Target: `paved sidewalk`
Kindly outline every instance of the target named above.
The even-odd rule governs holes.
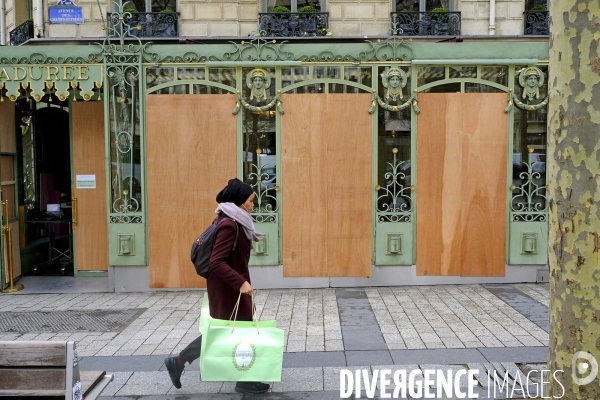
[[[256,290],[257,312],[261,319],[277,319],[277,326],[285,330],[284,368],[282,381],[274,384],[269,394],[245,398],[304,399],[339,399],[341,369],[362,370],[370,377],[380,369],[452,369],[479,368],[479,391],[486,392],[486,371],[503,375],[507,370],[512,378],[531,369],[538,370],[546,363],[548,339],[548,284],[519,284],[515,285],[462,285],[325,289]],[[198,336],[198,316],[204,291],[135,293],[51,293],[0,295],[0,340],[75,340],[82,370],[102,369],[115,374],[115,380],[103,393],[103,399],[138,398],[165,398],[210,399],[240,399],[229,382],[200,382],[197,362],[187,367],[182,379],[183,388],[179,390],[172,387],[163,363],[164,356],[177,353]],[[534,376],[529,385],[536,383]]]

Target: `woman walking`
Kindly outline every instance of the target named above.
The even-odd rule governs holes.
[[[207,282],[207,294],[209,299],[210,317],[225,320],[229,320],[240,293],[242,294],[237,315],[237,321],[252,321],[253,313],[251,297],[253,293],[248,267],[248,263],[252,246],[252,241],[260,241],[263,235],[255,231],[251,215],[255,195],[251,186],[236,178],[230,180],[225,188],[217,195],[216,200],[219,205],[216,210],[219,225],[217,229],[210,261],[211,272]],[[173,384],[177,389],[181,388],[180,378],[183,372],[186,362],[191,363],[200,357],[201,341],[201,335],[191,343],[177,356],[165,358],[165,365]],[[258,382],[237,382],[235,388],[236,392],[243,393],[262,393],[267,391],[270,385]],[[243,230],[243,234],[238,235],[237,244],[232,251],[238,229]],[[232,219],[222,221],[225,217]]]

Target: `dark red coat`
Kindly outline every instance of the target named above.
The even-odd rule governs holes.
[[[250,282],[248,263],[250,255],[251,243],[244,233],[243,226],[238,224],[239,231],[236,249],[231,252],[236,234],[236,223],[228,220],[221,223],[217,230],[213,249],[210,260],[211,272],[207,282],[207,288],[211,317],[219,319],[229,320],[240,293],[239,289],[245,281]],[[247,321],[252,321],[252,307],[251,296],[242,294],[236,320]],[[218,216],[220,220],[226,216],[222,213]]]

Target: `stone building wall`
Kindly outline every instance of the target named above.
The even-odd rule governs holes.
[[[179,24],[179,36],[184,37],[244,37],[257,30],[258,14],[260,10],[260,0],[178,0]],[[390,27],[390,14],[392,10],[392,1],[376,0],[327,0],[326,9],[329,13],[329,28],[333,36],[383,36],[388,34]],[[103,37],[102,18],[112,6],[111,0],[99,0],[103,11],[99,10],[96,0],[78,0],[77,4],[82,7],[85,21],[83,25],[53,25],[48,23],[48,4],[55,5],[57,0],[44,0],[45,38],[94,38]],[[462,35],[489,35],[489,22],[490,2],[479,0],[456,0],[455,9],[462,12]],[[523,22],[524,0],[496,0],[496,11],[495,32],[497,36],[523,34]],[[7,31],[6,36],[8,42],[8,32],[16,27],[15,3],[20,0],[6,0],[6,21]],[[35,8],[33,14],[35,18]]]
[[[75,3],[83,9],[84,24],[80,25],[64,24],[49,24],[49,20],[48,3],[52,6],[56,5],[56,0],[44,0],[45,37],[50,38],[97,38],[104,37],[106,33],[102,29],[102,16],[106,20],[107,13],[111,8],[112,0],[100,0],[100,6],[102,11],[98,8],[98,4],[96,0],[79,0]]]
[[[236,1],[228,0],[179,0],[178,4],[178,8],[180,23],[180,36],[185,37],[198,37],[202,36],[217,37],[247,36],[252,32],[257,31],[257,26],[259,9],[259,0],[240,0]]]
[[[9,44],[10,39],[9,32],[16,28],[16,23],[15,18],[16,18],[14,6],[15,4],[15,0],[5,0],[5,24],[6,30],[4,33],[6,40],[6,44]]]
[[[5,25],[6,29],[5,33],[6,43],[8,45],[10,41],[10,37],[9,33],[13,30],[18,26],[25,22],[28,18],[27,10],[23,3],[19,3],[23,0],[5,0]]]
[[[459,0],[456,5],[456,10],[462,12],[462,35],[489,35],[490,2],[478,0]],[[512,35],[523,35],[523,24],[524,0],[496,0],[495,31],[495,36]]]
[[[386,36],[391,27],[390,18],[390,14],[392,10],[392,5],[391,1],[372,0],[328,0],[326,7],[329,13],[329,29],[333,36]]]

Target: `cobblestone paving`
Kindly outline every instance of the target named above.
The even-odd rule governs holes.
[[[389,349],[419,349],[540,346],[548,344],[548,334],[511,307],[479,285],[449,285],[382,288],[365,288],[368,298]],[[57,332],[0,333],[0,340],[76,340],[79,356],[111,356],[176,354],[198,336],[198,317],[203,291],[183,292],[60,294],[18,295],[3,297],[0,311],[114,310],[133,309],[147,309],[121,332]],[[286,352],[344,351],[338,310],[334,289],[297,289],[293,290],[260,290],[256,292],[257,315],[262,319],[277,319],[277,326],[285,330]],[[522,284],[514,286],[541,302],[548,300],[547,285]]]
[[[548,334],[517,311],[480,285],[446,285],[442,286],[386,287],[364,289],[388,349],[423,349],[513,347],[540,346],[548,345]],[[114,332],[42,332],[12,333],[0,332],[0,341],[13,340],[76,340],[79,357],[102,356],[160,356],[177,353],[198,336],[199,312],[204,291],[168,292],[5,295],[1,297],[0,312],[72,311],[135,310],[141,314],[130,323]],[[255,298],[259,319],[277,319],[277,325],[285,331],[287,353],[311,352],[305,356],[318,360],[324,356],[318,352],[345,351],[335,289],[292,289],[288,290],[257,290]],[[234,384],[230,382],[200,382],[198,370],[190,369],[181,377],[185,387],[179,391],[172,387],[166,371],[141,369],[127,372],[114,372],[115,379],[103,393],[104,399],[120,396],[215,393],[233,393]],[[290,367],[283,368],[283,382],[274,384],[272,391],[290,393],[298,391],[332,393],[337,397],[339,389],[339,370],[343,368],[371,370],[378,367],[372,365],[345,367]],[[548,284],[521,284],[513,286],[543,304],[548,303]],[[390,369],[404,368],[408,370],[427,367],[423,365],[393,365]],[[465,364],[452,366],[462,368]]]
[[[112,293],[80,294],[49,294],[6,296],[0,306],[0,311],[23,312],[30,311],[148,309],[120,332],[67,332],[51,333],[45,332],[7,333],[0,332],[0,340],[75,340],[80,357],[91,356],[163,355],[178,353],[198,336],[199,312],[204,291],[189,292],[165,292],[118,294]],[[317,289],[311,290],[299,289],[295,290],[272,290],[256,291],[256,302],[258,319],[277,319],[277,326],[285,331],[286,344],[285,351],[290,352],[323,351],[335,351],[344,350],[334,289]]]
[[[424,286],[381,288],[367,288],[366,292],[385,340],[389,349],[429,349],[452,348],[501,347],[540,346],[548,344],[548,334],[500,299],[479,285],[447,285],[445,286]]]
[[[549,283],[541,283],[539,284],[513,284],[512,286],[521,291],[535,300],[549,307]]]
[[[298,289],[296,290],[281,290],[257,291],[256,303],[259,320],[277,319],[277,327],[284,330],[287,343],[284,351],[290,352],[335,351],[343,350],[342,336],[335,289]]]

